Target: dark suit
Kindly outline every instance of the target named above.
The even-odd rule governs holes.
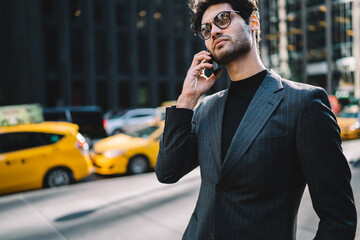
[[[299,205],[306,183],[308,185],[314,208],[320,219],[320,223],[315,239],[332,240],[354,239],[357,220],[352,191],[350,184],[351,174],[348,164],[342,152],[339,130],[335,117],[331,111],[327,95],[323,89],[282,79],[271,70],[258,89],[243,118],[235,134],[223,163],[221,153],[221,131],[223,115],[227,94],[225,90],[205,98],[193,114],[190,110],[185,109],[167,108],[166,123],[155,170],[160,182],[173,183],[199,165],[201,172],[201,186],[197,204],[185,233],[183,239],[252,240],[288,240],[296,238],[296,222]]]

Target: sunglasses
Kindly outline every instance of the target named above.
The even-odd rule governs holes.
[[[227,28],[231,23],[231,13],[234,12],[239,14],[240,12],[238,11],[231,10],[227,11],[224,11],[217,14],[211,22],[201,24],[200,29],[197,33],[197,34],[202,40],[206,40],[210,38],[211,36],[212,27],[212,23],[214,23],[218,28],[223,29]]]

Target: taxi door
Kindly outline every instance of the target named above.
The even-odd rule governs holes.
[[[34,188],[41,187],[42,181],[42,175],[44,163],[52,149],[47,146],[41,146],[35,133],[8,133],[10,134],[5,134],[1,137],[0,160],[0,192],[9,192]]]

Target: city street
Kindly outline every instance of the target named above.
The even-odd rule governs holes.
[[[341,148],[350,167],[351,181],[358,218],[355,240],[360,240],[360,0],[258,0],[231,1],[167,0],[2,0],[0,4],[1,51],[0,114],[0,240],[181,240],[197,203],[202,176],[204,180],[199,202],[208,204],[197,207],[194,216],[199,221],[215,223],[205,227],[207,238],[226,240],[231,236],[246,238],[240,225],[264,239],[279,238],[290,216],[297,215],[291,230],[296,240],[314,240],[320,221],[313,207],[310,191],[322,222],[331,223],[323,216],[339,220],[319,230],[332,233],[343,226],[339,222],[351,222],[346,216],[346,199],[350,200],[349,173]],[[161,162],[162,182],[170,181],[171,164],[182,162],[189,152],[199,157],[203,175],[198,167],[174,184],[161,184],[152,170],[156,164],[160,143],[164,134],[164,156],[173,163]],[[302,197],[295,187],[308,181]],[[172,121],[177,124],[165,127],[165,121]],[[294,203],[299,209],[298,213],[291,210]],[[194,140],[199,145],[192,150]],[[189,231],[192,239],[196,233]],[[345,238],[342,232],[337,238]],[[339,143],[339,139],[350,139]]]
[[[80,183],[55,189],[46,189],[8,195],[0,196],[0,240],[42,240],[60,240],[67,239],[72,240],[83,239],[87,240],[110,239],[133,240],[147,239],[166,240],[173,240],[180,239],[195,205],[200,183],[198,168],[177,183],[170,185],[161,184],[157,181],[154,172],[135,176],[103,177],[95,175],[90,176]],[[297,239],[302,240],[312,239],[317,228],[318,220],[312,208],[308,192],[306,191],[301,205],[298,220],[298,230]],[[360,215],[360,140],[344,142],[343,146],[346,156],[351,160],[352,184],[358,209],[358,215]],[[356,239],[360,239],[359,226]]]

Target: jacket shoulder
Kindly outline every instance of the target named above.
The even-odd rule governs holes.
[[[317,99],[324,103],[329,107],[330,107],[330,105],[327,92],[321,87],[308,84],[304,83],[296,82],[289,80],[285,79],[281,79],[283,87],[282,95],[284,96],[291,101],[302,103],[299,105],[303,105],[304,101],[308,103],[316,99]]]
[[[321,87],[312,85],[305,83],[297,82],[290,80],[281,78],[281,82],[285,90],[300,91],[306,93],[304,92],[322,91],[326,91]]]

